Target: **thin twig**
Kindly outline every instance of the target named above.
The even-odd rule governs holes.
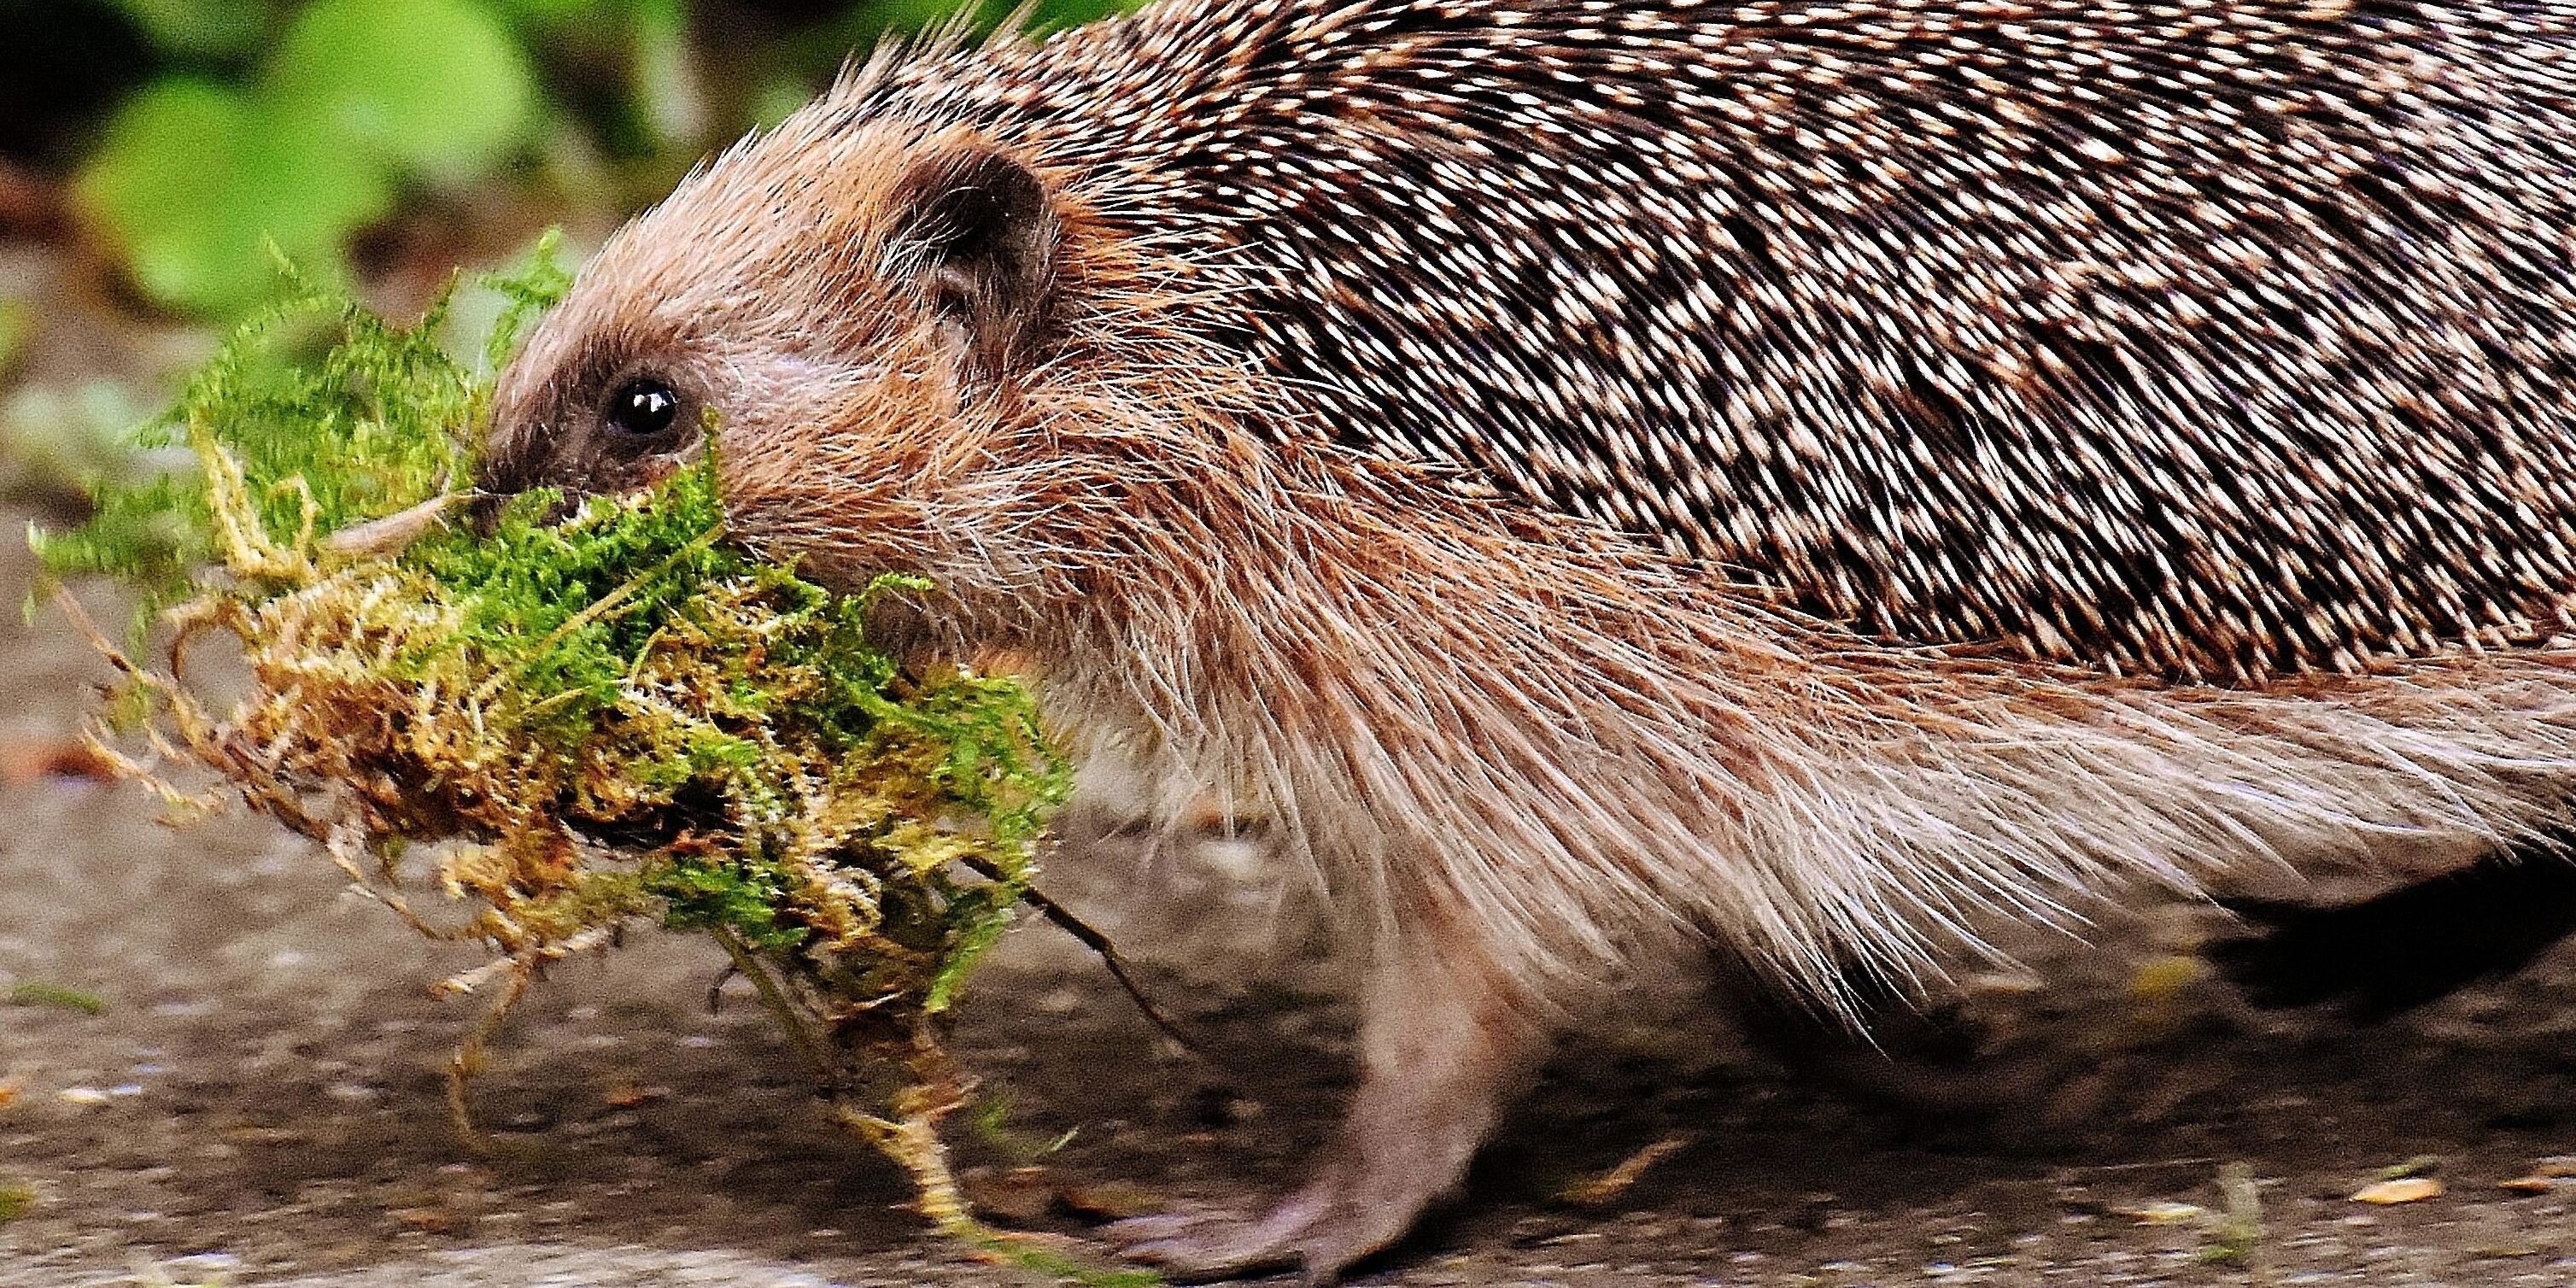
[[[1153,1003],[1134,978],[1124,957],[1104,934],[1033,886],[1020,890],[1020,900],[1039,911],[1041,915],[1092,951],[1142,1014],[1162,1033],[1191,1055],[1207,1063],[1216,1063],[1203,1047]],[[969,860],[969,865],[986,876],[1000,881],[1007,878],[983,860]]]
[[[837,1065],[824,1051],[807,1028],[802,1017],[768,972],[739,937],[724,929],[716,929],[711,933],[731,959],[735,969],[752,981],[764,1004],[778,1020],[820,1086],[828,1088],[838,1084]]]
[[[725,984],[741,972],[740,967],[729,960],[727,964],[708,985],[706,992],[707,1009],[712,1014],[721,1014],[721,990]]]

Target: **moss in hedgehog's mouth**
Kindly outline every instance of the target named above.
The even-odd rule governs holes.
[[[611,944],[635,920],[710,934],[771,1004],[850,1124],[897,1155],[931,1194],[954,1192],[930,1128],[955,1100],[932,1023],[1031,889],[1033,842],[1069,777],[1017,684],[958,671],[908,674],[867,641],[868,601],[904,578],[843,595],[726,543],[711,456],[627,497],[445,490],[475,465],[461,435],[490,387],[432,339],[443,310],[407,329],[315,291],[281,310],[331,318],[339,340],[319,362],[299,366],[267,350],[260,323],[229,339],[151,441],[191,448],[197,470],[102,490],[92,524],[38,542],[55,573],[113,572],[184,623],[159,666],[91,631],[126,679],[101,719],[101,745],[148,727],[162,748],[223,776],[243,800],[321,844],[347,875],[428,935],[485,942],[496,955],[456,987],[495,987],[505,1009],[551,960]],[[252,679],[247,696],[204,694],[190,683],[177,651],[216,632],[239,640]],[[422,863],[467,921],[417,915]],[[184,801],[150,766],[119,756],[120,765]],[[457,1063],[468,1073],[487,1022]]]

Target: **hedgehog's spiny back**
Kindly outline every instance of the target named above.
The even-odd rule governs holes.
[[[974,116],[1086,167],[1107,209],[1191,252],[1243,302],[1238,342],[1311,395],[1318,424],[1373,452],[1465,462],[1542,503],[1593,514],[1787,589],[1817,610],[1912,642],[2010,640],[2032,653],[2218,681],[2549,635],[2567,625],[2576,569],[2576,4],[2553,0],[2506,9],[2328,1],[2137,9],[2108,4],[1623,4],[1183,2],[1042,49],[910,70],[852,100],[856,110]]]

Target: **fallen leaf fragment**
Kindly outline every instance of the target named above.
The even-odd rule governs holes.
[[[632,1108],[651,1101],[668,1097],[671,1093],[669,1088],[660,1086],[644,1086],[631,1082],[621,1082],[610,1086],[603,1094],[603,1103],[616,1108]]]
[[[2498,1182],[2500,1188],[2520,1193],[2537,1194],[2552,1193],[2557,1187],[2557,1179],[2547,1175],[2536,1174],[2506,1179]]]
[[[2394,1205],[2415,1202],[2439,1196],[2445,1191],[2438,1178],[2415,1176],[2377,1182],[2366,1186],[2351,1195],[2351,1200],[2376,1205]]]
[[[80,990],[36,981],[24,981],[11,986],[6,996],[11,1005],[57,1009],[94,1016],[106,1013],[107,1003],[97,995]]]
[[[2151,1203],[2135,1207],[2114,1209],[2117,1214],[2133,1218],[2143,1225],[2174,1225],[2196,1222],[2206,1214],[2205,1209],[2195,1204],[2168,1201]]]
[[[16,1100],[21,1093],[17,1086],[10,1084],[0,1084],[0,1108],[5,1108]]]
[[[429,1233],[445,1233],[453,1230],[457,1223],[455,1215],[446,1209],[433,1207],[409,1207],[390,1210],[387,1214],[407,1228]]]
[[[1568,1187],[1558,1195],[1559,1200],[1578,1207],[1599,1208],[1613,1204],[1624,1194],[1654,1165],[1691,1144],[1694,1138],[1686,1133],[1674,1133],[1650,1142],[1601,1175]]]
[[[306,1134],[295,1129],[254,1125],[245,1125],[226,1129],[221,1133],[224,1140],[234,1144],[259,1145],[286,1145],[302,1143],[306,1138]]]
[[[2129,985],[2131,997],[2141,1003],[2159,1003],[2172,1001],[2201,976],[2202,968],[2197,958],[2185,955],[2169,955],[2143,963],[2133,973]]]

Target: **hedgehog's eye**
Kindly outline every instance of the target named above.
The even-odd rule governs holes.
[[[646,377],[628,380],[612,394],[605,409],[605,424],[612,431],[621,435],[641,438],[657,436],[667,432],[679,417],[680,398],[668,385],[657,379]]]

